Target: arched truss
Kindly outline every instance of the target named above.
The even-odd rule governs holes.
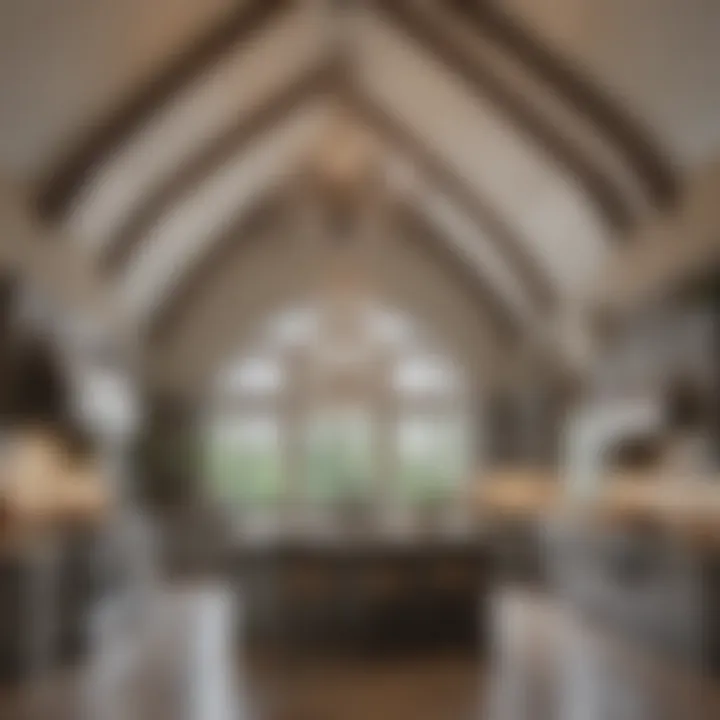
[[[720,207],[717,201],[720,194],[720,160],[715,160],[695,174],[689,181],[675,211],[663,214],[639,228],[633,243],[616,251],[595,286],[595,304],[604,312],[618,317],[672,296],[688,284],[703,281],[707,276],[716,273],[720,265]]]
[[[124,106],[96,128],[85,141],[69,154],[62,166],[53,171],[39,194],[38,203],[41,214],[48,217],[62,216],[95,172],[131,135],[142,127],[158,108],[167,103],[189,83],[234,47],[241,44],[291,6],[291,0],[254,0],[248,3],[241,3],[237,12],[231,18],[225,18],[201,37],[180,58],[173,58],[155,77],[151,77]]]
[[[608,138],[637,177],[646,194],[659,206],[672,205],[678,194],[678,179],[671,166],[659,151],[648,134],[636,120],[595,87],[587,77],[579,73],[549,46],[516,21],[497,3],[472,0],[451,0],[447,4],[464,20],[470,21],[478,39],[496,46],[515,60],[527,74],[533,77],[538,86],[538,91],[556,96],[585,119],[589,126]]]
[[[232,246],[266,215],[279,212],[278,187],[312,149],[338,102],[369,130],[382,150],[393,192],[403,208],[403,222],[429,241],[435,263],[456,280],[462,275],[463,293],[492,318],[493,336],[541,333],[559,308],[582,293],[610,242],[624,236],[648,207],[673,201],[677,180],[668,164],[641,127],[526,31],[488,3],[375,1],[352,8],[352,49],[339,57],[319,4],[276,0],[250,0],[142,87],[55,170],[38,194],[38,208],[45,217],[65,224],[81,241],[126,301],[128,314],[154,335],[163,324],[173,327],[194,316],[195,287],[210,281],[227,245]],[[165,267],[168,271],[160,278],[153,267]]]

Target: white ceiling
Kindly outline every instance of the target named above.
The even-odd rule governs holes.
[[[363,3],[349,23],[335,23],[328,6],[316,0],[296,0],[264,29],[205,67],[97,164],[60,222],[85,264],[101,257],[149,202],[219,137],[248,119],[336,53],[341,40],[351,76],[361,91],[408,131],[501,220],[558,297],[557,318],[563,319],[586,298],[621,231],[609,223],[588,190],[536,139],[519,129],[497,103],[439,60],[433,50]],[[229,0],[10,0],[0,4],[0,173],[31,199],[43,180],[105,118],[112,118],[135,93],[211,28],[228,21],[240,4]],[[711,0],[497,0],[496,4],[570,60],[660,139],[660,148],[687,169],[717,150],[720,139],[720,92],[715,81],[720,6]],[[284,119],[219,162],[214,170],[160,208],[129,257],[107,283],[125,318],[142,328],[211,247],[216,237],[269,190],[282,184],[329,135],[334,109],[323,98],[296,104]],[[446,188],[418,167],[410,153],[384,136],[375,145],[393,195],[405,198],[441,230],[450,247],[489,286],[532,335],[547,328],[518,267]],[[473,61],[484,63],[593,162],[640,213],[640,186],[614,145],[593,131],[551,92],[531,79],[515,61],[486,42],[473,47],[468,28],[428,0],[417,5]],[[464,310],[458,314],[471,326],[476,318]],[[247,308],[263,305],[243,296]]]
[[[217,136],[230,129],[315,68],[328,49],[322,25],[311,20],[315,14],[301,8],[284,15],[269,29],[250,44],[242,44],[216,65],[210,67],[168,104],[157,112],[146,126],[119,149],[116,157],[110,158],[81,196],[73,214],[69,219],[69,229],[94,249],[101,250],[143,198],[167,181],[197,151]]]
[[[363,16],[359,32],[359,55],[357,63],[362,85],[370,95],[405,122],[482,196],[490,202],[526,242],[529,253],[538,260],[562,295],[577,293],[586,281],[604,247],[603,231],[581,191],[528,141],[516,132],[491,104],[467,92],[461,81],[426,53],[369,11]]]
[[[720,154],[720,92],[717,69],[720,65],[720,4],[714,0],[491,0],[521,19],[558,51],[575,62],[579,69],[607,88],[619,102],[655,132],[662,146],[683,169],[691,169]]]
[[[0,5],[0,166],[6,175],[25,184],[35,181],[62,157],[68,145],[78,141],[92,124],[98,122],[141,83],[156,72],[173,55],[181,52],[199,33],[218,22],[237,2],[232,0],[131,0],[5,0]]]

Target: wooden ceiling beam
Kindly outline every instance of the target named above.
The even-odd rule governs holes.
[[[525,136],[547,157],[548,161],[567,173],[579,186],[597,211],[599,219],[607,225],[613,237],[617,237],[629,229],[634,221],[633,214],[621,188],[596,167],[592,160],[570,142],[559,129],[533,109],[522,96],[506,84],[492,70],[471,57],[428,17],[404,0],[373,0],[373,4],[383,18],[390,22],[401,32],[425,49],[461,80],[474,95],[493,104],[520,134]]]
[[[330,62],[323,62],[304,77],[293,83],[250,115],[192,155],[176,172],[170,180],[145,198],[138,209],[128,217],[107,245],[107,249],[100,261],[106,273],[114,274],[121,272],[158,219],[181,198],[209,177],[229,158],[240,154],[306,102],[330,89],[335,66]]]
[[[422,175],[450,199],[473,221],[482,237],[492,243],[514,273],[540,313],[551,313],[557,303],[557,295],[551,283],[526,248],[523,241],[513,233],[502,218],[450,168],[409,128],[372,100],[355,86],[345,86],[342,90],[345,100],[361,121],[365,122],[378,136],[410,157]]]
[[[209,243],[208,249],[180,280],[154,312],[146,327],[146,336],[151,345],[158,345],[174,333],[191,306],[199,299],[205,287],[209,287],[221,269],[231,263],[236,255],[281,222],[287,198],[287,190],[275,188],[264,193],[251,208],[240,213],[231,224]]]
[[[445,271],[453,281],[483,312],[484,317],[490,322],[493,333],[499,342],[506,345],[516,340],[521,335],[522,329],[519,319],[503,300],[482,274],[482,269],[473,267],[454,251],[444,232],[440,230],[421,208],[406,201],[400,201],[395,205],[394,219],[403,236],[410,245],[417,248]]]
[[[442,7],[452,9],[474,28],[514,57],[522,64],[525,70],[543,82],[578,112],[584,116],[618,148],[642,183],[648,195],[658,207],[663,207],[674,203],[679,193],[679,180],[675,169],[652,140],[649,131],[592,81],[590,77],[573,68],[572,64],[497,3],[484,0],[450,0],[442,3]]]
[[[45,220],[57,221],[66,215],[81,190],[97,170],[123,142],[141,127],[165,104],[195,78],[223,57],[235,46],[253,37],[283,11],[293,6],[292,0],[253,0],[242,5],[230,18],[226,18],[200,37],[187,51],[172,60],[122,105],[95,127],[81,144],[73,149],[64,160],[41,185],[35,201],[38,211]]]

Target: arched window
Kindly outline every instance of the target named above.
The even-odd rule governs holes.
[[[452,498],[466,479],[472,463],[469,453],[469,418],[462,408],[462,385],[459,372],[443,356],[418,354],[404,359],[396,365],[393,381],[399,408],[397,434],[398,471],[397,482],[401,498],[411,503],[434,503]]]
[[[208,440],[208,459],[207,470],[210,475],[213,493],[225,502],[258,505],[274,504],[283,495],[281,452],[278,434],[278,423],[274,417],[258,415],[246,417],[233,417],[217,423]]]
[[[455,360],[436,345],[421,326],[399,313],[374,306],[369,308],[361,331],[349,340],[323,337],[322,315],[318,307],[295,308],[269,320],[251,345],[223,369],[214,388],[208,412],[205,470],[208,476],[208,487],[215,498],[229,506],[288,505],[322,507],[390,502],[407,507],[458,499],[472,472],[473,459],[469,439],[473,436],[466,378]]]
[[[305,497],[312,503],[341,504],[345,502],[362,502],[371,499],[373,488],[373,452],[372,419],[368,408],[359,404],[352,406],[334,406],[319,408],[313,412],[306,423],[305,454],[303,485]]]

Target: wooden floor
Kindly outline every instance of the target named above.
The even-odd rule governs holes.
[[[477,662],[468,657],[450,656],[406,660],[368,661],[297,659],[279,661],[268,657],[245,657],[234,647],[231,603],[226,593],[211,589],[186,589],[166,594],[143,627],[127,634],[114,631],[108,642],[97,649],[88,667],[80,668],[0,694],[0,719],[5,720],[160,720],[368,720],[387,717],[396,720],[464,720],[477,717],[481,674]]]
[[[296,718],[300,720],[370,720],[376,718],[392,718],[396,720],[466,720],[483,717],[481,706],[483,672],[477,662],[467,657],[447,655],[433,658],[352,661],[348,660],[310,662],[294,671],[288,668],[262,668],[255,671],[255,698],[261,718]]]
[[[215,587],[172,589],[162,593],[143,623],[122,621],[104,635],[99,632],[96,650],[88,666],[0,695],[1,720],[376,720],[468,720],[473,717],[494,720],[719,720],[720,698],[706,682],[672,672],[638,658],[572,620],[555,602],[531,597],[500,598],[494,623],[493,665],[483,669],[475,659],[451,655],[399,660],[324,660],[309,658],[242,657],[233,632],[233,595]]]

